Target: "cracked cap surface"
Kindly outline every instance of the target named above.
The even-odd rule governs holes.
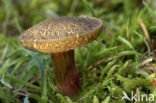
[[[102,30],[102,21],[99,19],[91,17],[60,17],[56,18],[51,18],[44,20],[44,21],[37,24],[25,31],[19,38],[22,45],[26,48],[34,51],[38,51],[46,53],[52,53],[68,51],[69,50],[80,47],[80,46],[85,45],[92,41],[96,39]]]

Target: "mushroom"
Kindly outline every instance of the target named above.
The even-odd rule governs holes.
[[[20,41],[24,48],[35,51],[38,51],[51,54],[52,62],[53,64],[56,84],[63,94],[72,97],[77,93],[80,91],[80,77],[78,71],[77,71],[74,57],[74,49],[87,44],[92,41],[96,39],[100,33],[102,29],[102,21],[96,18],[92,17],[88,17],[82,16],[84,17],[63,17],[51,18],[47,19],[40,23],[35,25],[24,32],[19,38]]]

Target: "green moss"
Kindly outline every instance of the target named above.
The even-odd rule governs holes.
[[[131,101],[122,100],[123,92],[124,90],[130,96],[132,90],[135,94],[137,88],[141,94],[150,94],[156,92],[151,82],[154,77],[154,73],[144,70],[151,68],[151,64],[155,64],[154,60],[149,62],[150,65],[146,65],[142,66],[144,60],[152,58],[150,47],[145,38],[144,33],[137,19],[142,19],[144,22],[150,35],[151,39],[155,40],[156,24],[156,20],[155,7],[150,6],[152,2],[144,4],[138,0],[133,0],[133,4],[130,0],[109,0],[109,2],[104,0],[100,3],[95,0],[85,0],[81,1],[71,0],[31,0],[26,0],[22,1],[18,0],[13,1],[11,0],[1,0],[0,3],[0,13],[0,60],[4,55],[3,61],[0,61],[0,102],[5,103],[24,103],[28,103],[28,99],[32,103],[40,102],[41,103],[90,103],[119,103],[126,103]],[[88,45],[75,50],[76,58],[76,62],[82,79],[81,88],[81,92],[72,99],[62,95],[56,86],[54,79],[55,79],[52,67],[50,55],[37,52],[28,52],[19,44],[18,36],[25,30],[31,26],[49,17],[64,16],[70,16],[68,15],[76,16],[83,15],[96,16],[102,20],[104,28],[97,40]],[[93,65],[98,61],[99,64]],[[45,77],[44,73],[48,74]],[[37,80],[34,82],[31,80]],[[43,70],[44,67],[45,73]],[[47,83],[44,81],[47,80]]]

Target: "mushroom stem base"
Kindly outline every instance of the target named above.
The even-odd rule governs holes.
[[[74,56],[74,50],[69,50],[71,51],[63,52],[55,53],[51,53],[52,61],[54,69],[55,76],[56,82],[56,84],[63,94],[67,96],[72,97],[74,96],[74,94],[78,93],[80,89],[80,78],[78,72],[76,68]]]

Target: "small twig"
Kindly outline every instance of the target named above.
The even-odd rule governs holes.
[[[92,65],[88,67],[87,72],[91,70],[95,67],[106,61],[110,60],[119,56],[117,55],[114,56],[102,59],[98,61]]]
[[[138,19],[138,21],[142,28],[146,39],[149,44],[150,42],[150,37],[146,27],[142,19]]]
[[[144,23],[142,19],[138,19],[138,21],[142,28],[145,36],[145,39],[149,45],[151,50],[153,51],[153,45],[151,39],[150,41],[150,37],[147,29],[145,24]]]
[[[136,99],[135,103],[137,103],[139,94],[139,89],[137,87],[136,92]]]
[[[18,92],[15,94],[22,96],[26,96],[28,95],[20,92]]]
[[[141,66],[143,66],[147,64],[148,64],[153,61],[153,58],[149,58],[143,61]]]
[[[111,96],[115,99],[118,99],[118,97],[116,96]]]
[[[149,44],[151,51],[154,52],[154,50],[152,42],[150,39],[150,37],[146,27],[142,19],[138,19],[138,21],[142,28],[144,32],[145,38],[146,39],[148,44]],[[156,76],[156,70],[154,70],[155,74],[155,78]],[[155,53],[153,55],[155,58]]]
[[[22,89],[15,90],[13,91],[14,93],[19,92],[28,92],[26,91],[36,93],[40,93],[40,91],[34,89],[28,88],[24,88]]]
[[[113,38],[111,33],[110,32],[111,30],[110,29],[106,29],[106,34],[110,40]]]
[[[29,82],[32,84],[41,79],[41,76],[39,74],[38,76]]]
[[[2,90],[6,91],[7,89],[8,91],[8,87],[2,87]],[[9,90],[13,90],[15,88],[9,88]]]

